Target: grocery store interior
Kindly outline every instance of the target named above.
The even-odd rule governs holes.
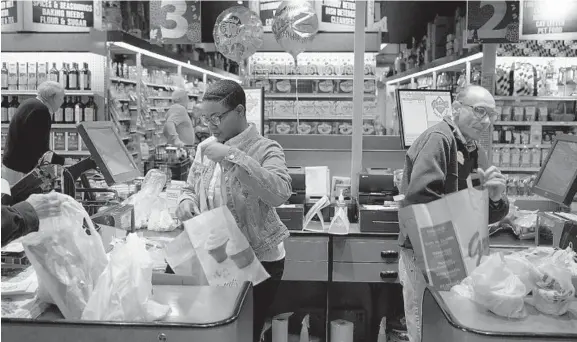
[[[1,1],[2,309],[1,334],[4,341],[187,341],[292,342],[577,341],[577,0],[468,1],[300,0],[201,1],[197,0],[105,1],[101,0]]]

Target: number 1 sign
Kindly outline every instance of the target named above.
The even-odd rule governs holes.
[[[494,1],[467,1],[467,13],[466,17],[467,31],[467,44],[492,43],[515,43],[519,41],[519,9],[520,5],[518,1],[492,0]]]
[[[155,0],[150,2],[150,22],[151,26],[150,39],[152,43],[173,44],[188,44],[201,42],[201,29],[200,6],[200,1],[196,0]]]

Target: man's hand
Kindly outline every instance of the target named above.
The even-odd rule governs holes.
[[[201,147],[203,156],[205,156],[214,162],[218,163],[222,161],[227,155],[229,153],[230,147],[218,142],[213,142],[205,145]]]
[[[30,195],[26,201],[33,207],[39,219],[42,219],[50,217],[57,216],[61,213],[61,207],[62,201],[59,196],[55,193],[51,193],[47,194],[34,194]]]
[[[477,171],[480,176],[481,184],[488,189],[490,199],[495,202],[501,200],[504,193],[506,189],[506,179],[501,173],[495,166],[490,166],[485,172],[480,168],[477,169]]]
[[[182,222],[186,221],[193,218],[194,214],[194,205],[193,201],[189,199],[186,199],[181,202],[180,203],[177,208],[176,213],[177,218]]]

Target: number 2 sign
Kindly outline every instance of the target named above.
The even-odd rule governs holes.
[[[155,43],[170,44],[188,44],[201,42],[201,29],[200,6],[200,1],[196,0],[155,0],[150,2],[150,27],[151,25],[150,38],[151,42]]]
[[[467,32],[467,44],[492,43],[515,43],[519,41],[519,9],[520,5],[519,1],[492,0],[494,1],[467,1],[467,11],[466,20]]]

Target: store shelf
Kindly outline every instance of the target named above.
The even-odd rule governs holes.
[[[149,96],[148,99],[153,100],[172,100],[172,97],[170,96]]]
[[[157,84],[155,83],[143,82],[144,85],[151,87],[158,88],[162,88],[170,90],[174,89],[174,86],[172,85]]]
[[[171,106],[161,107],[151,107],[153,106],[149,107],[149,110],[164,111],[169,109],[170,107]]]
[[[436,60],[426,65],[402,72],[394,76],[385,79],[385,84],[394,84],[431,73],[437,71],[445,72],[452,71],[461,71],[467,63],[476,63],[481,62],[483,55],[482,51],[477,53],[472,54],[462,57],[454,56],[444,57]]]
[[[115,77],[111,77],[110,80],[110,81],[118,83],[133,84],[137,84],[137,81],[128,79]]]
[[[270,74],[266,75],[254,75],[250,76],[251,79],[258,80],[278,79],[283,80],[312,80],[316,81],[331,80],[353,80],[355,76],[351,75],[283,75]],[[376,80],[375,75],[370,77],[364,77],[364,80]]]
[[[65,124],[53,123],[51,126],[52,129],[76,129],[76,124]],[[1,128],[3,129],[7,129],[9,126],[9,124],[1,124]]]
[[[316,99],[321,98],[342,99],[346,99],[353,100],[353,94],[331,93],[305,93],[301,94],[291,93],[265,93],[265,100],[270,99],[293,99],[298,96],[299,99],[312,98]],[[370,94],[368,95],[364,95],[364,99],[375,99],[376,96]]]
[[[499,170],[502,172],[537,172],[541,169],[538,167],[499,167]]]
[[[65,156],[89,156],[91,155],[89,151],[53,151],[57,154]]]
[[[341,117],[335,116],[328,117],[314,116],[299,116],[298,119],[301,120],[322,120],[320,121],[327,120],[353,120],[352,116],[339,116]],[[297,117],[293,116],[280,116],[278,117],[268,117],[264,119],[270,121],[279,120],[297,120]],[[370,119],[374,119],[373,115],[370,117],[364,117],[362,118],[368,120]]]
[[[528,121],[497,121],[496,120],[495,125],[508,126],[577,126],[577,121],[567,122],[545,121],[539,122],[541,121],[536,121],[532,122]]]
[[[497,148],[507,147],[512,148],[523,148],[527,147],[531,148],[535,147],[542,148],[551,148],[553,144],[546,144],[548,143],[542,144],[508,144],[498,143],[494,143],[493,142],[492,147]]]
[[[517,102],[526,101],[577,101],[577,96],[564,96],[560,97],[554,96],[495,96],[494,99],[498,101],[513,101]]]
[[[37,94],[37,90],[2,90],[1,93],[4,96],[36,96]],[[65,90],[65,95],[68,96],[94,96],[94,92],[92,91],[70,90]]]

